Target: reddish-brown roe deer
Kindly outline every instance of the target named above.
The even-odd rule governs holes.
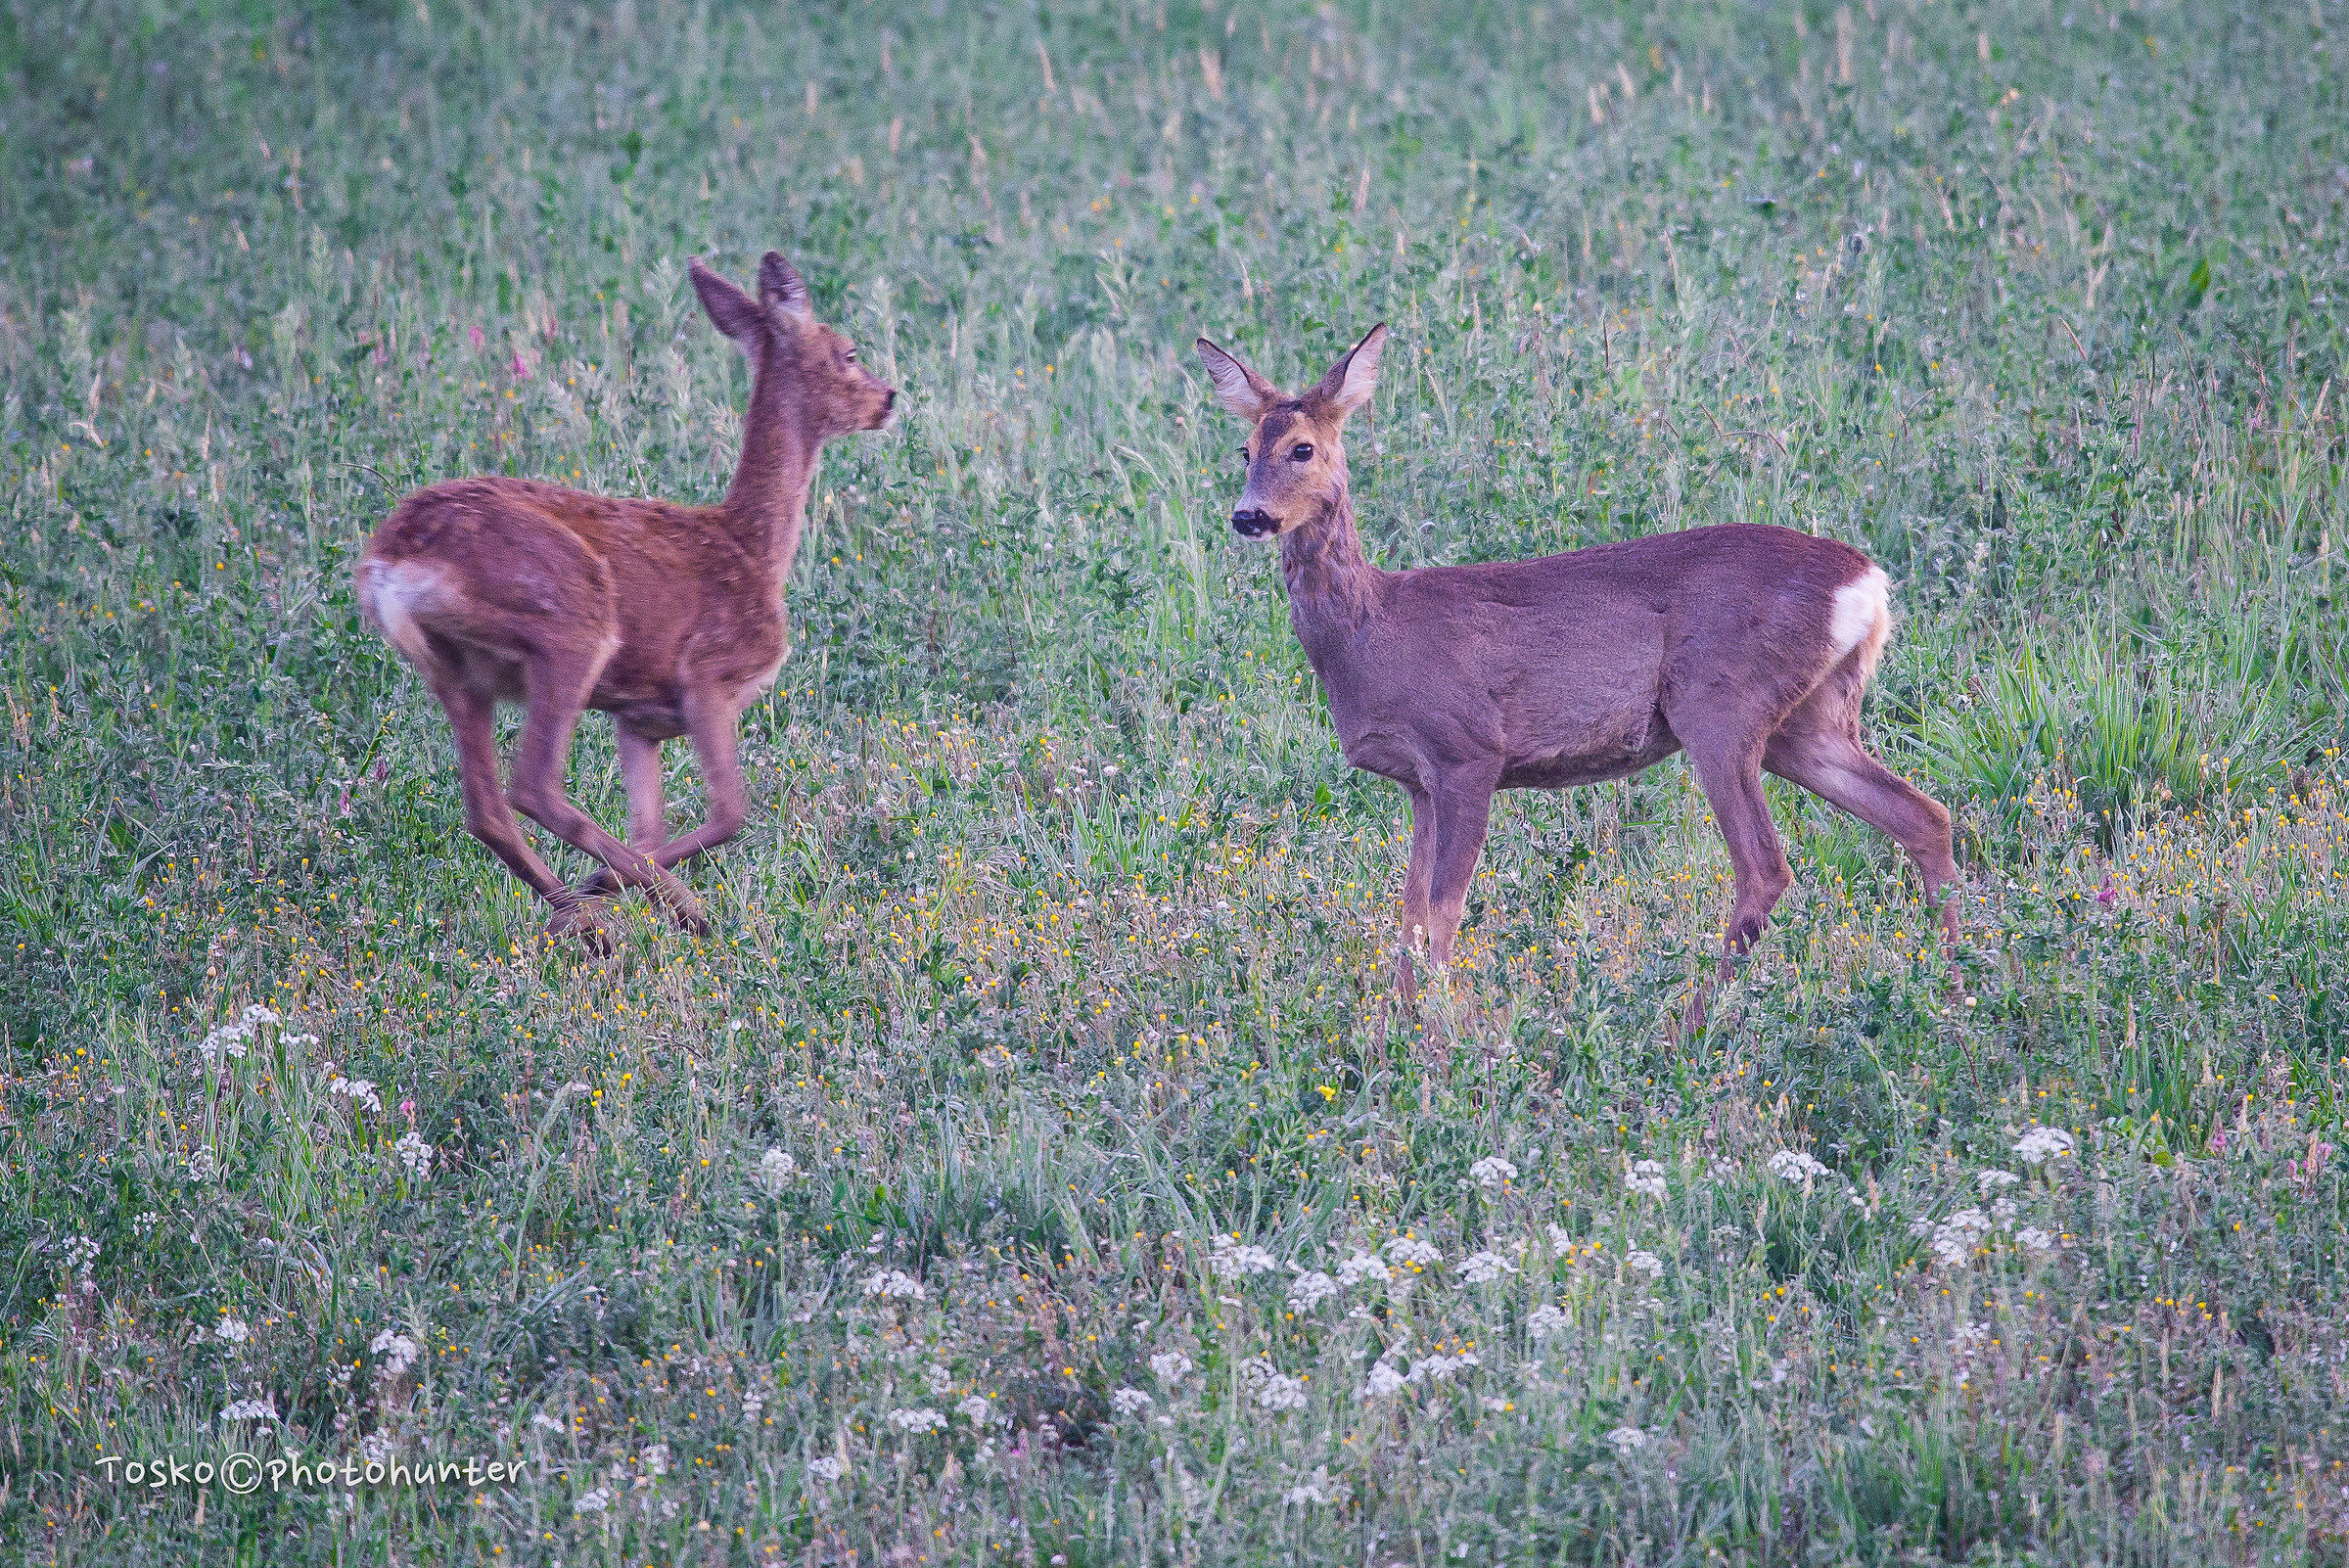
[[[1891,628],[1885,574],[1854,547],[1777,526],[1709,526],[1529,560],[1390,572],[1369,565],[1355,522],[1342,436],[1347,416],[1371,398],[1386,331],[1377,326],[1310,391],[1290,396],[1204,338],[1196,345],[1221,404],[1248,425],[1246,484],[1230,522],[1243,538],[1278,539],[1294,629],[1324,690],[1344,755],[1354,766],[1396,780],[1410,797],[1412,828],[1399,981],[1406,1001],[1414,994],[1413,948],[1448,966],[1497,789],[1564,787],[1626,777],[1684,749],[1727,843],[1736,881],[1721,972],[1756,941],[1791,879],[1761,782],[1765,769],[1796,783],[1891,836],[1914,861],[1949,945],[1957,943],[1956,874],[1948,810],[1879,763],[1860,738],[1861,700]]]
[[[709,317],[752,362],[752,389],[739,464],[722,502],[703,507],[586,494],[552,484],[493,477],[442,482],[406,497],[372,537],[355,571],[362,610],[428,681],[454,728],[468,829],[552,906],[548,933],[609,943],[591,901],[626,886],[642,886],[688,930],[707,931],[706,912],[672,868],[737,834],[747,815],[736,735],[739,713],[773,680],[789,645],[783,601],[820,446],[831,438],[887,424],[897,392],[861,366],[847,339],[814,320],[806,285],[779,254],[765,254],[755,299],[696,261],[690,275]],[[617,840],[567,799],[564,786],[573,729],[587,708],[613,714],[629,806],[629,842]],[[693,743],[708,787],[708,820],[689,833],[668,836],[662,793],[661,745],[682,735]],[[513,807],[603,865],[576,891],[556,876],[526,842]],[[500,701],[527,705],[509,789],[501,791],[492,712]]]

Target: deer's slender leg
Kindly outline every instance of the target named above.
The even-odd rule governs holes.
[[[468,830],[555,909],[548,929],[555,935],[578,935],[601,946],[609,941],[596,917],[530,849],[500,786],[494,737],[492,699],[437,674],[431,682],[450,720],[459,756],[460,778]]]
[[[710,805],[709,815],[702,825],[668,841],[653,853],[653,858],[665,871],[735,837],[747,819],[746,790],[738,753],[737,713],[714,701],[698,701],[689,697],[685,707],[690,739],[702,767]]]
[[[1430,957],[1439,968],[1450,967],[1455,934],[1463,915],[1467,894],[1488,829],[1492,798],[1498,774],[1497,764],[1476,768],[1474,772],[1443,780],[1432,793],[1436,827],[1435,861],[1431,877],[1428,913]]]
[[[1433,801],[1428,792],[1413,783],[1403,785],[1411,804],[1411,842],[1404,894],[1403,945],[1398,964],[1399,992],[1407,1004],[1415,995],[1417,985],[1411,954],[1430,939],[1429,899],[1435,862],[1436,818]]]
[[[526,670],[529,711],[516,758],[510,797],[520,810],[562,840],[604,862],[621,886],[648,886],[656,899],[689,926],[700,914],[698,902],[684,886],[642,853],[621,843],[568,800],[563,787],[573,731],[601,661],[540,656]]]
[[[1937,909],[1946,945],[1954,948],[1958,939],[1957,900],[1958,879],[1954,857],[1950,815],[1947,808],[1885,767],[1851,734],[1839,728],[1793,729],[1791,725],[1773,737],[1765,757],[1765,766],[1881,831],[1903,847],[1918,869],[1928,906]]]
[[[624,725],[618,725],[616,731],[624,783],[629,803],[629,847],[651,857],[667,838],[661,761],[662,741],[636,735]],[[622,884],[608,866],[600,866],[577,889],[582,898],[606,898],[618,892]]]
[[[1697,776],[1727,845],[1734,872],[1735,898],[1725,939],[1724,973],[1761,937],[1773,908],[1792,881],[1761,783],[1757,746],[1733,745],[1689,752]]]

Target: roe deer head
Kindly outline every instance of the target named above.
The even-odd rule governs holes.
[[[1196,345],[1221,403],[1249,426],[1246,484],[1230,522],[1243,538],[1278,540],[1294,628],[1323,688],[1344,754],[1352,765],[1398,781],[1411,801],[1411,850],[1404,896],[1406,942],[1397,976],[1406,1001],[1414,993],[1413,948],[1447,967],[1497,788],[1558,788],[1630,776],[1684,749],[1726,840],[1735,874],[1735,899],[1725,934],[1723,972],[1757,940],[1791,879],[1761,783],[1766,768],[1888,833],[1914,860],[1949,944],[1957,942],[1956,874],[1948,811],[1882,765],[1861,741],[1860,701],[1891,628],[1885,574],[1855,548],[1789,529],[1749,524],[1707,527],[1526,560],[1387,572],[1368,564],[1355,521],[1342,438],[1346,417],[1371,397],[1386,335],[1374,327],[1313,390],[1291,396],[1205,339]]]
[[[828,438],[888,423],[897,392],[860,365],[848,340],[814,320],[805,283],[778,253],[764,255],[756,299],[694,260],[690,275],[709,317],[752,362],[752,389],[740,459],[724,500],[705,507],[590,495],[552,484],[492,477],[443,482],[407,496],[374,534],[355,569],[364,613],[426,678],[454,727],[468,829],[552,906],[548,932],[609,941],[589,901],[625,886],[642,886],[687,929],[709,929],[701,903],[672,871],[677,864],[735,836],[747,814],[735,731],[740,711],[774,678],[789,644],[783,600],[820,447]],[[617,841],[565,797],[564,782],[574,726],[585,708],[613,714],[629,804],[629,842]],[[703,768],[711,807],[702,827],[669,838],[662,799],[661,745],[679,735],[690,738]],[[509,805],[603,864],[577,891],[557,878],[527,843]],[[493,705],[503,700],[528,705],[509,791],[501,792],[492,735]]]

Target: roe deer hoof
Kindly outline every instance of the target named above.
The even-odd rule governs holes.
[[[684,931],[697,938],[706,938],[714,931],[714,925],[703,902],[691,893],[680,890],[667,896],[664,899],[665,908]]]
[[[576,938],[590,952],[607,955],[616,949],[613,938],[594,908],[583,900],[567,908],[559,908],[550,917],[545,931],[551,942]]]

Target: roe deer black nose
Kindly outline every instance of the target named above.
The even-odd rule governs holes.
[[[1278,524],[1270,515],[1260,509],[1245,509],[1234,511],[1231,520],[1233,529],[1244,536],[1253,538],[1262,537],[1276,531]]]
[[[884,401],[884,414],[894,409],[894,405],[898,392],[894,387],[885,391]]]

